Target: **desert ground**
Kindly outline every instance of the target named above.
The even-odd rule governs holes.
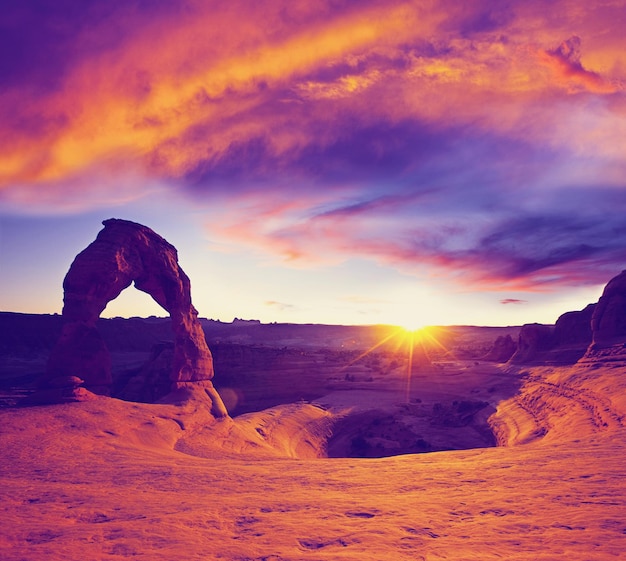
[[[22,408],[8,398],[0,412],[1,494],[0,558],[7,561],[101,559],[283,561],[308,560],[606,560],[621,559],[626,548],[626,493],[624,486],[626,447],[626,364],[617,360],[561,365],[510,365],[479,360],[485,338],[474,331],[475,357],[467,349],[467,339],[456,337],[455,352],[435,353],[431,361],[407,365],[407,347],[378,346],[353,335],[342,340],[335,332],[321,343],[305,345],[292,333],[271,348],[239,333],[214,339],[204,327],[215,357],[216,383],[231,408],[231,417],[215,420],[203,403],[169,404],[142,403],[101,396],[84,402]],[[39,334],[30,349],[2,355],[3,371],[15,391],[44,363],[46,339]],[[112,353],[119,377],[142,358],[135,347]],[[260,356],[265,356],[265,365],[248,368]],[[248,373],[236,388],[233,383],[244,370]],[[220,364],[226,381],[219,387]]]

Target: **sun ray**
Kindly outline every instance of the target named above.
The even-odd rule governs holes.
[[[345,365],[341,370],[342,371],[348,368],[353,365],[360,360],[364,358],[377,349],[389,341],[393,338],[398,336],[401,332],[403,328],[397,328],[397,329],[382,339],[377,343],[371,347],[366,350],[354,359]]]
[[[447,354],[451,352],[442,342],[435,334],[437,329],[433,327],[425,327],[419,330],[419,336],[421,340],[426,342],[425,347],[435,347]]]
[[[452,351],[445,344],[446,329],[434,326],[426,326],[416,329],[398,326],[377,326],[385,331],[377,342],[359,354],[342,367],[340,371],[344,371],[385,345],[390,345],[387,350],[400,359],[404,399],[404,403],[410,403],[414,371],[419,368],[429,368],[437,361],[443,358],[454,358]],[[399,366],[391,366],[392,370]],[[434,369],[430,368],[432,374]]]
[[[405,402],[408,404],[410,401],[410,395],[412,374],[413,364],[413,357],[415,342],[415,336],[416,332],[414,331],[408,334],[409,339],[408,360],[408,364],[407,368]]]

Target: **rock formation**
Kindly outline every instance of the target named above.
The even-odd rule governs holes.
[[[593,335],[593,345],[597,347],[607,346],[626,341],[626,271],[624,271],[609,281],[606,286],[593,314],[591,324]]]
[[[603,293],[594,309],[591,321],[592,340],[584,359],[596,359],[600,358],[613,359],[619,358],[623,360],[626,356],[626,270],[610,280],[605,287]]]
[[[104,227],[93,242],[75,258],[64,280],[63,328],[60,339],[50,355],[47,371],[38,393],[42,401],[62,401],[80,398],[76,391],[80,381],[89,392],[106,395],[110,392],[111,372],[109,352],[96,326],[96,322],[107,304],[133,283],[136,288],[147,293],[170,314],[175,341],[173,362],[170,378],[172,391],[183,390],[193,393],[200,389],[212,400],[212,413],[218,417],[228,414],[211,382],[213,375],[213,360],[191,300],[190,280],[179,265],[176,248],[146,226],[124,220],[110,219],[103,222]]]
[[[515,353],[511,358],[511,363],[525,363],[537,361],[539,354],[549,350],[553,345],[553,332],[554,326],[535,323],[523,325],[519,335],[517,349]]]
[[[591,303],[582,310],[564,313],[557,320],[554,326],[537,324],[528,324],[523,326],[520,334],[516,352],[511,358],[511,362],[519,364],[527,363],[574,364],[584,355],[592,339],[591,321],[596,305]]]
[[[509,333],[506,335],[498,336],[494,342],[492,347],[489,351],[483,358],[483,360],[498,362],[503,363],[509,360],[517,350],[517,345]]]
[[[592,342],[592,334],[591,323],[592,317],[596,304],[589,304],[583,310],[567,312],[561,315],[555,324],[553,336],[555,346],[561,347],[585,349]]]

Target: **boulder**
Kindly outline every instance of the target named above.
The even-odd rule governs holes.
[[[125,220],[111,219],[103,221],[104,228],[93,242],[75,258],[64,280],[63,328],[59,341],[50,356],[46,374],[41,384],[42,388],[51,387],[56,379],[74,376],[83,380],[85,389],[97,394],[109,395],[111,386],[111,368],[109,352],[96,326],[96,322],[107,304],[133,283],[136,288],[147,293],[170,314],[174,336],[174,351],[169,379],[170,389],[180,395],[179,390],[193,390],[186,393],[197,395],[200,388],[212,401],[212,411],[215,416],[224,416],[228,414],[212,385],[213,363],[196,310],[192,304],[189,278],[179,265],[176,248],[146,226]]]

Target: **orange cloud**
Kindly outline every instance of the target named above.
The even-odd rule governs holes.
[[[597,73],[584,69],[581,63],[581,39],[577,36],[573,36],[559,44],[558,48],[540,53],[540,59],[552,69],[558,80],[572,91],[577,91],[581,89],[600,94],[614,93],[620,90],[619,86],[604,79]]]
[[[278,30],[259,25],[266,18],[255,10],[208,12],[174,23],[178,27],[170,27],[168,22],[154,22],[115,52],[88,59],[73,69],[60,91],[30,102],[38,105],[39,120],[51,123],[56,115],[62,116],[63,126],[54,127],[49,133],[32,135],[29,130],[17,131],[18,141],[6,139],[0,159],[0,185],[6,186],[16,182],[47,182],[70,176],[103,160],[141,159],[155,153],[158,168],[173,175],[184,173],[198,158],[220,153],[238,138],[247,136],[260,128],[255,123],[230,125],[230,120],[245,111],[263,104],[267,88],[291,87],[294,80],[315,68],[375,44],[405,41],[417,31],[430,29],[430,18],[405,3],[389,7],[378,7],[341,14],[291,31],[284,22],[273,20]],[[192,132],[199,123],[214,131],[197,143],[188,139],[181,150],[177,145],[182,137]]]
[[[267,243],[291,261],[315,252],[316,241],[303,242],[310,228],[332,248],[341,247],[346,233],[328,227],[329,218],[306,223],[306,213],[351,191],[366,199],[373,179],[432,188],[457,181],[464,187],[466,169],[484,166],[485,151],[473,156],[474,138],[491,137],[495,149],[504,142],[538,147],[532,157],[498,164],[529,205],[533,202],[529,187],[537,185],[538,199],[555,183],[544,177],[540,154],[551,154],[553,173],[569,183],[588,182],[601,171],[603,185],[621,186],[626,152],[626,125],[621,84],[624,57],[615,5],[604,3],[600,9],[554,2],[554,11],[539,10],[537,2],[514,2],[494,9],[492,2],[369,2],[347,4],[274,1],[265,3],[236,0],[226,4],[182,2],[179,10],[157,15],[135,14],[131,8],[108,27],[101,23],[90,39],[85,31],[75,37],[79,53],[51,89],[11,85],[0,97],[0,198],[16,206],[48,203],[62,209],[132,200],[153,192],[142,178],[188,187],[197,183],[206,196],[217,197],[215,191],[248,204],[251,190],[268,200],[278,199],[277,207],[262,207],[251,224],[220,216],[215,226],[223,240],[247,240],[254,247]],[[126,29],[118,43],[96,35],[117,37],[116,25]],[[555,47],[563,37],[572,37],[572,28],[581,38]],[[109,46],[100,50],[86,47],[101,40]],[[464,132],[471,131],[473,138],[463,145]]]

